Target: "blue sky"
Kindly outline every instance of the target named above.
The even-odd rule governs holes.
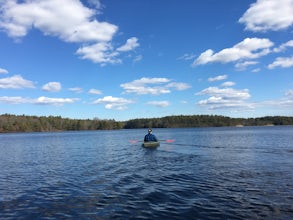
[[[5,113],[44,116],[50,115],[81,119],[92,118],[123,120],[174,115],[213,114],[234,117],[257,117],[273,115],[293,116],[293,0],[244,0],[240,1],[222,0],[158,0],[137,1],[133,0],[81,0],[0,0],[0,115]]]

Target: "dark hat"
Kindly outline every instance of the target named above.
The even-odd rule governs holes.
[[[148,129],[149,134],[151,131],[152,133],[152,129]]]

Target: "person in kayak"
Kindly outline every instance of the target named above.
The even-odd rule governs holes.
[[[157,142],[158,141],[157,137],[153,134],[152,133],[152,129],[148,129],[148,133],[149,134],[145,135],[144,140],[144,142],[155,142],[153,141]]]

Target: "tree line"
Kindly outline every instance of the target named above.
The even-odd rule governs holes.
[[[171,128],[194,127],[211,127],[234,126],[254,126],[277,125],[293,125],[293,117],[277,116],[271,116],[255,118],[233,118],[215,115],[185,115],[169,116],[158,118],[143,118],[130,120],[121,122],[121,121],[98,119],[75,119],[63,118],[60,116],[34,116],[18,115],[4,114],[0,116],[0,132],[30,132],[67,131],[90,130],[107,130],[122,129],[145,128]]]
[[[75,119],[63,118],[60,116],[49,116],[47,117],[43,116],[39,117],[35,116],[27,116],[23,115],[19,116],[15,115],[5,114],[0,116],[0,132],[30,132],[67,131],[90,130],[106,130],[121,129],[123,124],[114,120],[108,120],[92,119],[94,120],[86,119],[81,120],[79,119]]]
[[[212,127],[233,126],[255,126],[278,125],[293,125],[293,117],[277,116],[271,116],[255,118],[247,118],[249,119],[241,118],[232,118],[223,116],[213,115],[179,115],[177,116],[170,116],[159,118],[137,119],[129,120],[124,124],[124,128],[146,128],[150,127],[155,128],[171,128],[194,127]]]

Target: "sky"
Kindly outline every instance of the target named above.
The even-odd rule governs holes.
[[[138,118],[150,118],[177,115],[219,115],[244,118],[268,116],[293,116],[293,0],[242,0],[238,1],[224,0],[90,0],[0,0],[0,114],[32,115],[37,116],[58,116],[77,119],[111,119],[122,121]]]

